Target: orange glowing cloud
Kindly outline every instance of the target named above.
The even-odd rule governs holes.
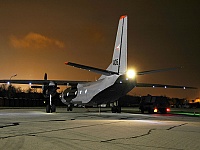
[[[11,36],[10,38],[10,42],[13,47],[18,48],[33,48],[38,49],[43,48],[47,48],[51,46],[60,48],[64,48],[65,46],[66,45],[62,42],[58,40],[50,38],[40,34],[31,32],[29,33],[23,37],[21,38],[19,38],[15,36]]]

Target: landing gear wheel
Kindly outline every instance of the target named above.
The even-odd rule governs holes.
[[[119,105],[117,108],[117,113],[121,113],[121,107]]]
[[[74,110],[73,109],[73,107],[70,107],[70,111]]]
[[[68,105],[67,110],[68,111],[72,111],[73,109],[73,105]]]
[[[111,113],[121,113],[121,107],[119,106],[116,106],[112,107],[111,111],[113,112]]]
[[[56,106],[54,105],[50,106],[49,104],[47,105],[46,106],[46,113],[51,113],[56,112]]]
[[[116,113],[116,108],[114,107],[111,108],[112,113]]]
[[[71,108],[67,107],[67,111],[71,110],[69,109]]]
[[[51,112],[56,112],[56,106],[54,105],[52,105],[51,110]]]
[[[48,105],[46,105],[46,113],[50,113],[51,111],[51,107],[48,103]]]

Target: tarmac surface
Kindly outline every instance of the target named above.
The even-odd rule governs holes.
[[[57,113],[48,114],[44,112],[46,108],[15,109],[6,109],[0,108],[0,150],[46,150],[52,149],[61,150],[102,150],[100,149],[109,150],[113,149],[116,150],[150,149],[167,150],[167,149],[174,150],[195,150],[200,149],[200,116],[197,115],[193,117],[187,115],[167,114],[140,114],[136,111],[128,114],[126,109],[122,109],[122,114],[112,113],[106,109],[102,109],[103,112],[99,113],[98,108],[91,108],[89,112],[84,108],[76,108],[71,112],[67,112],[65,108],[57,108]]]

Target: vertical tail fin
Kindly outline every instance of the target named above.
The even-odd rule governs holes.
[[[121,75],[121,74],[125,74],[125,73],[127,70],[127,16],[121,16],[119,21],[117,33],[116,38],[114,49],[112,60],[112,61],[107,70],[111,71],[116,72]],[[103,78],[105,76],[102,76],[99,78]]]

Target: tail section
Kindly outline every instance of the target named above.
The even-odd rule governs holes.
[[[118,73],[119,75],[124,74],[127,70],[127,16],[121,16],[119,21],[117,33],[114,49],[112,60],[111,64],[109,66],[106,70]],[[99,77],[101,78],[105,77],[103,76]]]

